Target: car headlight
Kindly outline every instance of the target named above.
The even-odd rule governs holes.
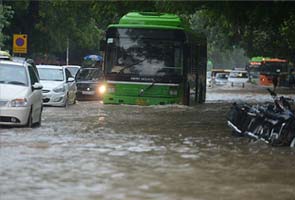
[[[10,106],[13,107],[24,107],[28,106],[28,102],[26,98],[19,98],[15,99],[11,101],[10,102]]]
[[[65,86],[63,85],[61,85],[53,89],[54,92],[59,93],[65,92]]]
[[[106,86],[105,85],[101,85],[98,89],[100,94],[104,94],[106,91]]]

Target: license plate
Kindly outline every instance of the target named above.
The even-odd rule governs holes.
[[[82,94],[87,95],[94,95],[96,93],[93,91],[82,91]]]
[[[146,101],[143,99],[137,99],[136,102],[137,105],[148,105]]]

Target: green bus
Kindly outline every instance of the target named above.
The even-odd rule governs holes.
[[[103,67],[105,80],[104,85],[100,88],[104,104],[154,105],[177,104],[191,105],[197,103],[201,103],[205,102],[206,88],[207,46],[206,37],[200,34],[194,34],[186,27],[178,16],[171,14],[148,12],[132,12],[125,15],[120,19],[119,24],[115,24],[109,25],[106,32],[104,63]]]

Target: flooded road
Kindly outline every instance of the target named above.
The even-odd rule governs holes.
[[[42,125],[40,128],[0,128],[0,200],[16,199],[41,200],[61,199],[66,200],[95,200],[99,199],[114,200],[118,199],[137,200],[214,200],[218,199],[233,200],[246,200],[250,199],[269,200],[295,200],[295,150],[291,148],[274,148],[259,142],[251,143],[245,138],[232,137],[226,123],[225,117],[230,105],[229,103],[209,103],[195,107],[177,106],[152,106],[148,107],[105,105],[98,102],[79,102],[67,109],[63,108],[48,107],[44,109]]]

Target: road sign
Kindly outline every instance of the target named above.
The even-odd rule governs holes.
[[[13,53],[27,53],[27,34],[14,34],[13,37]]]

